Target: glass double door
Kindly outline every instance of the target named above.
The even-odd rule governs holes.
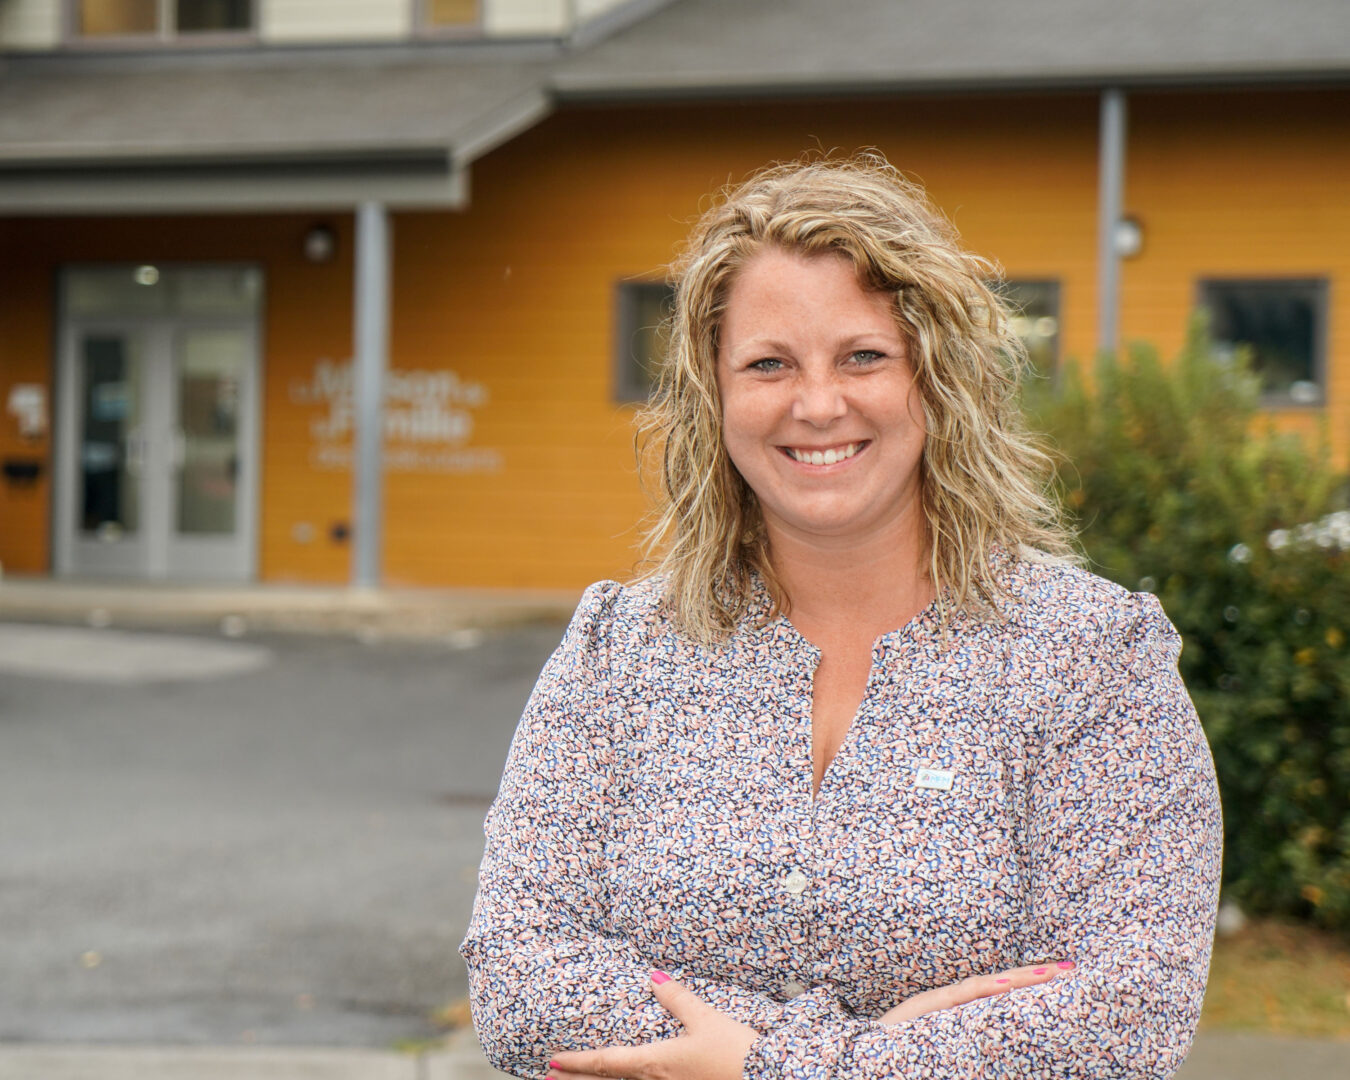
[[[243,581],[255,576],[254,510],[257,478],[257,338],[252,320],[72,319],[65,325],[61,387],[61,423],[56,550],[58,574],[151,579]]]

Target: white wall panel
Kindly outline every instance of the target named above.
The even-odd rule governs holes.
[[[485,32],[491,36],[534,35],[560,35],[570,31],[569,18],[570,12],[567,0],[484,0],[485,7],[484,16]]]
[[[259,0],[261,8],[260,38],[269,43],[335,41],[375,41],[407,38],[412,32],[413,0]]]
[[[583,21],[622,5],[628,0],[575,0],[576,13],[579,20]]]
[[[61,0],[0,0],[0,49],[45,49],[59,44],[61,39]]]

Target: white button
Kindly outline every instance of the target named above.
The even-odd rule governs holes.
[[[794,869],[784,878],[783,883],[784,887],[788,893],[795,896],[799,895],[804,891],[808,884],[808,880],[805,874],[798,869]]]
[[[793,999],[803,994],[807,991],[807,987],[801,983],[795,980],[791,980],[782,986],[782,994],[787,999]]]

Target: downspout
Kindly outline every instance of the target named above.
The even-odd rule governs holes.
[[[383,437],[385,373],[388,365],[390,290],[390,234],[387,207],[380,201],[364,201],[356,209],[354,312],[353,400],[355,419],[353,478],[353,541],[351,579],[352,587],[372,589],[380,584],[383,514]]]
[[[1099,112],[1098,276],[1098,350],[1111,353],[1118,346],[1120,291],[1120,255],[1117,242],[1117,229],[1123,214],[1127,118],[1125,94],[1118,88],[1106,88],[1101,93]]]

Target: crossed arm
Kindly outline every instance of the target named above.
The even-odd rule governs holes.
[[[607,933],[602,841],[612,750],[610,728],[603,722],[606,670],[601,635],[582,612],[542,676],[517,733],[498,800],[489,816],[479,895],[465,944],[475,1021],[490,1062],[525,1077],[631,1076],[643,1080],[889,1080],[895,1076],[1136,1078],[1169,1076],[1183,1058],[1199,1012],[1217,892],[1220,830],[1212,764],[1192,708],[1175,672],[1176,636],[1157,613],[1144,612],[1100,658],[1099,700],[1050,734],[1031,782],[1025,841],[1030,919],[1024,929],[1025,955],[1075,962],[1075,968],[998,985],[999,972],[930,1000],[926,1011],[859,1019],[823,986],[785,1003],[731,984],[690,977],[654,986],[649,963],[628,940]],[[1124,753],[1140,781],[1123,791],[1112,782]]]

